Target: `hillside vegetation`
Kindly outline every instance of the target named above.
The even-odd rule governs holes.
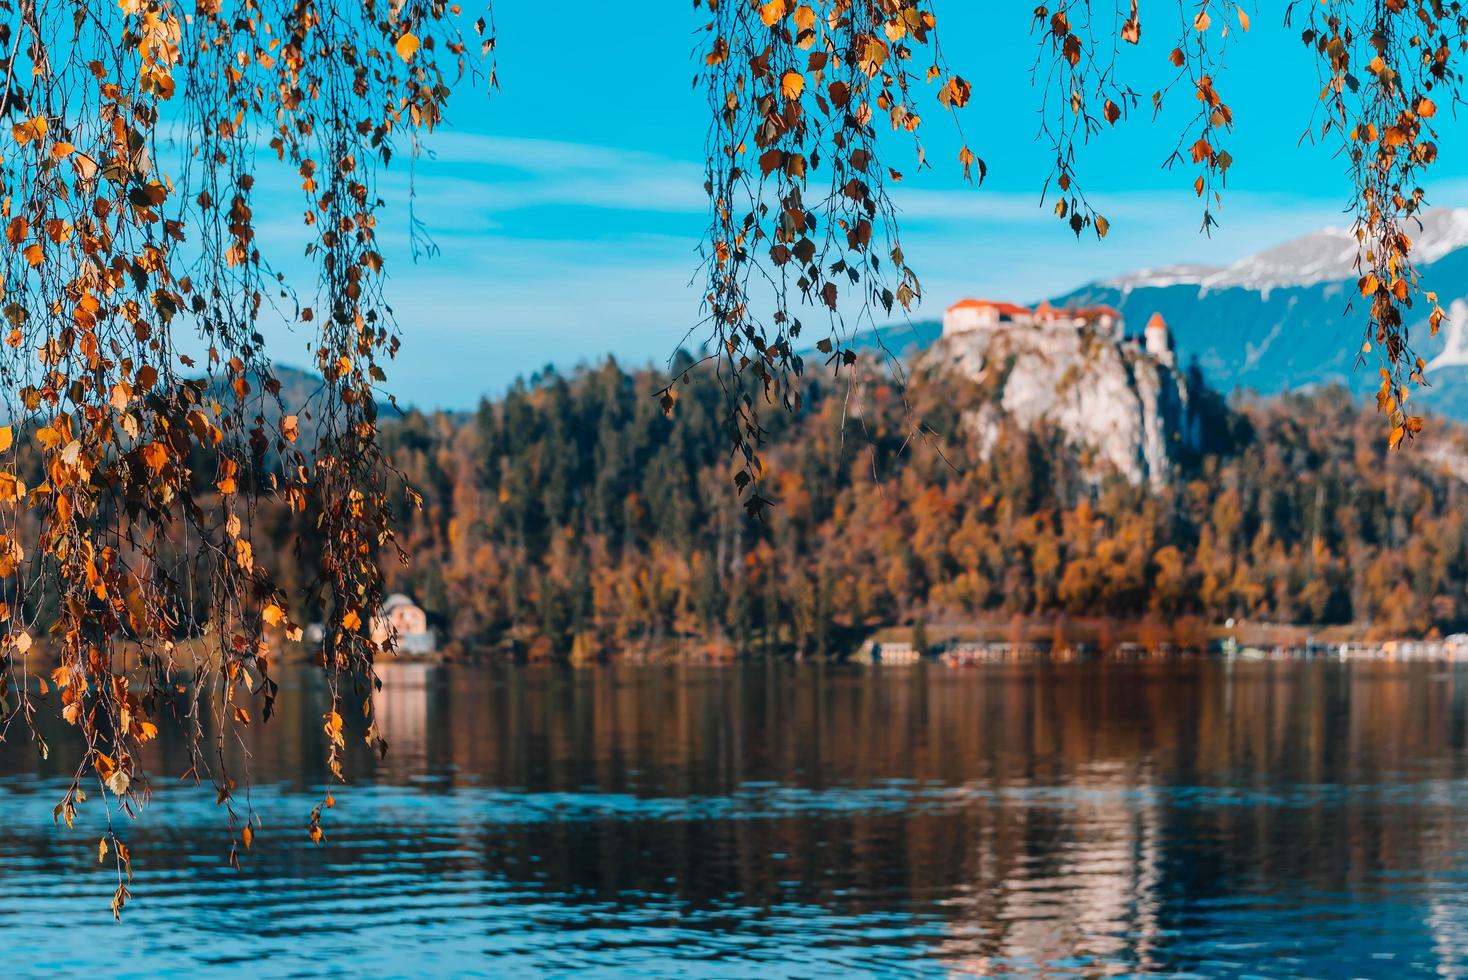
[[[409,563],[388,569],[391,587],[414,594],[443,632],[464,648],[586,658],[654,644],[714,641],[742,650],[838,655],[876,627],[1024,614],[1244,618],[1293,623],[1369,623],[1396,634],[1450,631],[1468,624],[1468,557],[1461,513],[1465,495],[1460,435],[1440,426],[1409,450],[1387,453],[1377,416],[1338,388],[1226,406],[1205,390],[1194,395],[1204,417],[1204,441],[1158,489],[1139,487],[1117,475],[1099,478],[1087,451],[1047,424],[1004,430],[997,446],[981,454],[960,419],[987,397],[981,387],[949,375],[918,373],[905,394],[884,383],[815,386],[801,416],[780,422],[765,456],[774,506],[766,521],[749,520],[733,495],[717,387],[696,384],[684,389],[670,420],[653,397],[665,375],[607,364],[566,375],[546,373],[469,415],[411,414],[386,428],[391,454],[424,499],[405,532]]]

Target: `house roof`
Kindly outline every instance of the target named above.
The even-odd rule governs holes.
[[[1055,319],[1066,318],[1084,320],[1093,320],[1108,316],[1115,319],[1122,319],[1122,313],[1109,306],[1078,306],[1056,307],[1047,302],[1042,302],[1033,309],[1034,315],[1040,319]]]
[[[962,309],[978,309],[991,308],[1002,314],[1011,315],[1023,315],[1031,312],[1029,308],[1008,302],[1000,302],[969,298],[965,298],[951,305],[947,310],[952,311]]]
[[[381,612],[386,612],[404,606],[414,606],[416,605],[411,598],[402,593],[393,593],[386,598],[381,607]]]
[[[1148,321],[1146,325],[1146,329],[1167,329],[1168,325],[1165,320],[1159,312],[1155,312]]]

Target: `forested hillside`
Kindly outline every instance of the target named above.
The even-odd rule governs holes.
[[[1468,555],[1461,516],[1467,467],[1458,432],[1437,426],[1407,450],[1388,453],[1378,416],[1335,389],[1226,407],[1204,392],[1207,441],[1159,491],[1139,488],[1118,477],[1095,481],[1083,453],[1050,428],[1006,432],[998,449],[980,461],[959,419],[987,393],[952,376],[916,376],[904,396],[886,383],[811,389],[806,411],[772,433],[766,459],[773,508],[765,521],[747,518],[732,490],[716,385],[685,387],[670,419],[653,396],[664,375],[607,365],[565,376],[548,372],[468,416],[411,414],[386,428],[391,454],[424,500],[404,533],[408,564],[388,567],[391,587],[414,594],[446,636],[466,648],[585,658],[655,643],[717,641],[741,650],[838,654],[876,626],[1027,614],[1238,617],[1297,623],[1373,623],[1397,633],[1448,631],[1468,624]]]

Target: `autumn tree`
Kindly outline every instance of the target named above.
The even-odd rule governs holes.
[[[395,548],[387,466],[377,442],[377,389],[398,339],[382,290],[377,173],[440,120],[451,83],[469,73],[487,81],[488,28],[440,2],[317,3],[310,0],[203,0],[188,7],[165,0],[53,3],[7,0],[0,5],[3,219],[8,245],[0,271],[8,333],[1,367],[9,425],[0,432],[8,464],[3,475],[4,705],[8,725],[34,725],[39,699],[55,686],[64,718],[82,732],[86,748],[56,813],[68,823],[93,782],[109,811],[134,811],[149,795],[138,747],[158,735],[159,713],[179,716],[195,755],[192,773],[212,779],[242,844],[251,843],[250,813],[237,810],[223,748],[231,727],[268,720],[276,697],[267,632],[300,633],[289,609],[302,600],[325,612],[329,639],[323,659],[333,697],[323,722],[333,775],[341,778],[341,685],[370,683],[377,650],[366,628],[381,598],[379,556]],[[301,595],[287,596],[256,556],[255,503],[263,494],[280,500],[308,526],[310,574]],[[257,236],[254,215],[259,186],[266,179],[294,181],[313,271],[306,283],[289,283],[277,272],[278,246]],[[302,404],[285,404],[260,331],[267,318],[284,318],[312,330],[320,384]],[[116,909],[126,900],[127,848],[110,830],[101,847],[119,863]],[[59,666],[41,678],[32,647],[42,637]],[[309,830],[320,837],[319,806]]]

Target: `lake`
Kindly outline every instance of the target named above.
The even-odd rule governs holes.
[[[229,836],[212,791],[172,780],[189,765],[175,745],[153,758],[154,802],[122,830],[134,851],[134,898],[116,925],[108,908],[115,873],[97,861],[98,801],[85,804],[73,831],[50,818],[72,759],[59,732],[46,763],[20,738],[0,748],[0,938],[7,975],[299,974],[549,976],[577,974],[706,977],[981,975],[1468,976],[1468,667],[1452,664],[1182,662],[992,666],[963,670],[753,664],[724,667],[493,668],[390,666],[379,711],[392,751],[380,762],[354,737],[347,785],[325,820],[326,842],[313,846],[304,829],[324,773],[321,684],[307,667],[286,676],[279,716],[251,739],[252,802],[263,823],[239,871],[226,865]]]

